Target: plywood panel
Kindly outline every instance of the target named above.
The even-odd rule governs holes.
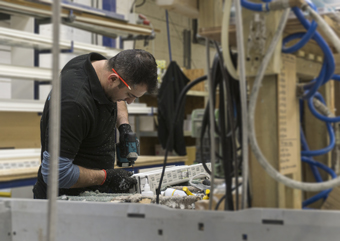
[[[258,143],[264,155],[272,166],[279,171],[279,161],[289,158],[289,163],[293,163],[294,168],[281,169],[282,172],[290,178],[301,181],[299,123],[299,117],[298,100],[295,94],[296,77],[295,74],[295,57],[291,55],[284,55],[282,59],[282,65],[280,77],[276,75],[266,76],[263,80],[256,107],[255,118],[255,129]],[[250,170],[252,197],[254,207],[264,207],[301,208],[301,192],[298,190],[294,190],[278,183],[267,174],[257,161],[252,152],[250,158]],[[285,143],[292,143],[287,149]],[[250,84],[252,87],[253,81],[251,78]]]
[[[40,117],[37,113],[23,112],[0,112],[0,148],[12,148],[10,147],[19,148],[40,148]]]

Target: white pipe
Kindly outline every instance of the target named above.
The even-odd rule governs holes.
[[[249,159],[248,142],[248,122],[247,99],[247,87],[246,80],[245,57],[243,41],[244,41],[243,36],[242,10],[242,9],[239,1],[235,1],[236,17],[236,30],[237,44],[238,54],[239,72],[240,70],[239,76],[241,100],[242,127],[242,178],[243,182],[242,187],[242,203],[241,208],[244,209],[247,205],[247,198],[248,182],[249,168],[248,157]]]
[[[61,82],[59,76],[59,60],[60,50],[59,46],[60,30],[60,23],[61,21],[60,16],[61,8],[60,4],[60,0],[54,0],[52,5],[53,15],[52,19],[53,33],[52,63],[52,92],[50,108],[49,127],[49,152],[51,156],[48,183],[48,191],[47,189],[48,197],[48,231],[47,236],[49,241],[56,241],[57,219],[57,206],[58,184],[59,169],[58,171],[59,163],[60,139],[60,108]]]

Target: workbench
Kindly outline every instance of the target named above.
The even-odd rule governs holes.
[[[0,189],[34,185],[36,181],[37,175],[38,170],[40,165],[40,149],[24,149],[22,150],[2,150],[0,154]],[[164,156],[139,156],[135,164],[134,168],[134,172],[138,173],[140,169],[147,168],[159,167],[163,166]],[[187,160],[187,156],[170,156],[167,160],[167,165],[184,165],[185,161]],[[127,170],[132,171],[132,168],[124,168]],[[121,168],[119,167],[115,165],[115,168]],[[11,153],[15,153],[11,157]]]

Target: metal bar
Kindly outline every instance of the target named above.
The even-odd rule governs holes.
[[[168,15],[168,10],[165,10],[166,15],[166,19],[167,33],[168,42],[169,58],[170,62],[172,62],[172,57],[171,46],[170,37],[170,33]]]
[[[242,203],[241,208],[244,209],[247,204],[247,198],[248,180],[249,170],[248,155],[249,157],[248,148],[248,127],[247,104],[247,97],[245,68],[244,57],[243,33],[242,12],[241,7],[239,1],[235,1],[236,17],[236,29],[237,43],[242,43],[237,45],[238,50],[239,70],[240,70],[239,77],[240,84],[241,104],[242,126]]]
[[[47,237],[49,241],[54,241],[56,237],[57,211],[58,180],[59,173],[58,169],[59,163],[60,137],[60,107],[61,83],[59,79],[59,50],[60,52],[59,43],[60,25],[61,21],[60,16],[61,11],[60,0],[54,0],[52,5],[53,15],[52,19],[53,27],[53,36],[52,59],[52,91],[50,111],[49,124],[49,150],[51,158],[50,161],[50,166],[48,182],[48,224]]]
[[[207,37],[206,40],[206,48],[207,74],[208,80],[209,86],[208,84],[209,94],[209,106],[210,126],[210,132],[211,146],[210,150],[211,166],[211,196],[209,199],[209,210],[213,209],[212,208],[212,203],[214,191],[214,173],[215,163],[215,149],[216,151],[215,144],[215,135],[214,114],[213,97],[214,93],[213,92],[213,85],[210,70],[210,52],[209,41]]]
[[[28,179],[24,179],[8,181],[1,182],[0,180],[0,189],[14,188],[18,187],[31,186],[35,184],[37,180],[37,178],[29,178]]]

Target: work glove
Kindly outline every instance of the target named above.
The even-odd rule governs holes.
[[[125,149],[126,145],[125,134],[132,132],[131,126],[128,124],[121,124],[118,129],[120,134],[119,140],[120,144],[119,143],[120,153],[121,157],[125,157],[129,154],[127,153],[128,149],[126,147]]]
[[[106,173],[106,176],[104,181],[102,184],[103,187],[115,193],[121,193],[128,192],[133,186],[137,184],[137,179],[130,177],[134,174],[131,172],[129,172],[123,169],[108,169],[103,171],[107,172]]]

